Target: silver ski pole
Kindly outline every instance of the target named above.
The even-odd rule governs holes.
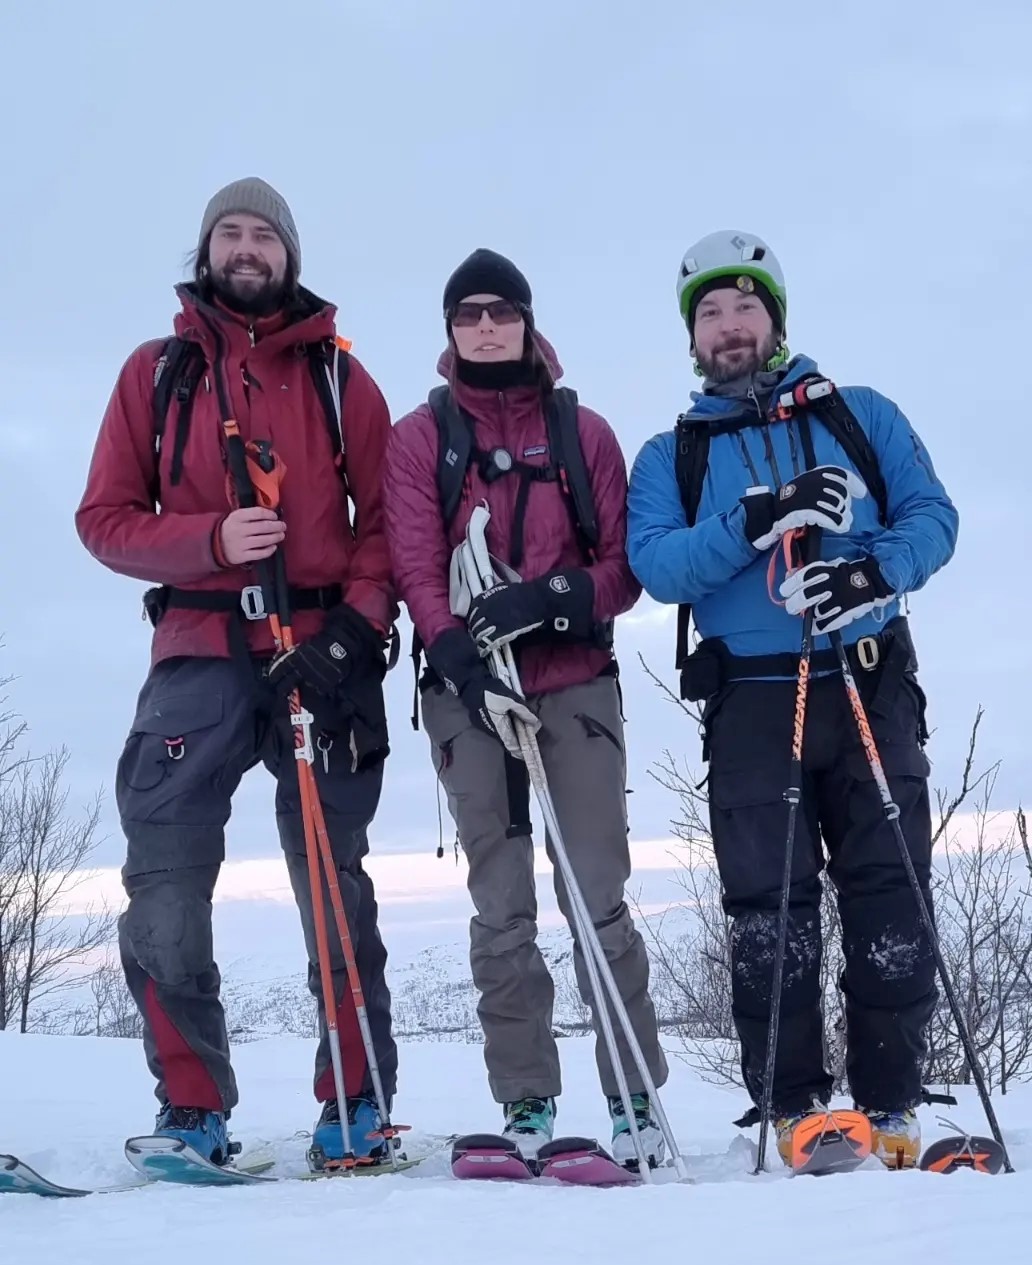
[[[643,1180],[650,1183],[652,1178],[632,1106],[629,1088],[602,985],[603,980],[642,1081],[654,1105],[663,1135],[680,1178],[687,1178],[687,1170],[658,1093],[585,902],[566,849],[535,736],[517,720],[516,725],[520,745],[567,890],[603,1035],[613,1066]],[[484,533],[489,514],[486,506],[477,506],[468,526],[467,545],[460,554],[466,581],[475,597],[496,582]],[[520,695],[524,695],[510,645],[491,651],[490,658],[494,673]]]

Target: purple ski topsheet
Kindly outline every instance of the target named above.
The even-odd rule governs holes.
[[[637,1174],[622,1167],[593,1140],[577,1138],[557,1140],[542,1150],[539,1158],[540,1175],[572,1184],[594,1186],[640,1184],[641,1179]]]
[[[460,1179],[488,1179],[524,1180],[534,1178],[534,1173],[511,1140],[489,1134],[461,1136],[453,1145],[451,1166],[454,1176]]]

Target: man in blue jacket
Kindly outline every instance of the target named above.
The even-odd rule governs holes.
[[[704,758],[709,760],[710,828],[731,930],[732,995],[745,1084],[755,1104],[761,1103],[788,810],[786,801],[803,613],[812,607],[813,649],[772,1107],[780,1152],[787,1163],[791,1129],[833,1086],[822,1061],[820,871],[826,859],[842,917],[848,1079],[855,1102],[871,1118],[876,1153],[891,1166],[915,1164],[921,1147],[917,1117],[927,1029],[937,998],[934,959],[853,718],[829,633],[839,629],[867,711],[915,869],[927,896],[932,859],[924,697],[901,598],[923,586],[954,552],[959,518],[919,437],[893,402],[865,386],[835,391],[806,356],[789,357],[786,345],[786,293],[782,271],[771,249],[756,235],[725,229],[691,246],[679,270],[677,292],[702,387],[675,429],[649,439],[634,462],[629,487],[628,554],[633,571],[651,597],[680,606],[678,659],[682,697],[703,703]],[[781,560],[788,533],[821,528],[816,560],[790,568]],[[689,609],[701,640],[690,655],[686,641]]]

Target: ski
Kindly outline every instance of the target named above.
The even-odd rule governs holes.
[[[272,1158],[249,1165],[217,1165],[205,1158],[180,1138],[157,1135],[142,1135],[127,1139],[124,1145],[125,1156],[131,1165],[145,1177],[153,1181],[163,1181],[189,1185],[250,1185],[274,1182],[277,1178],[265,1176],[264,1171],[275,1164]]]
[[[921,1171],[946,1174],[964,1168],[987,1174],[998,1174],[1004,1168],[1005,1151],[992,1137],[959,1133],[936,1140],[923,1151],[918,1166]]]
[[[595,1139],[573,1136],[556,1139],[542,1146],[535,1158],[524,1157],[513,1139],[493,1134],[469,1134],[456,1139],[452,1146],[451,1165],[453,1175],[460,1180],[533,1181],[540,1178],[552,1178],[571,1185],[603,1187],[642,1184],[637,1173],[620,1165]]]
[[[789,1165],[793,1175],[820,1175],[851,1171],[865,1162],[873,1151],[873,1136],[870,1121],[866,1115],[859,1111],[830,1109],[808,1113],[792,1129]]]
[[[278,1175],[267,1172],[277,1163],[275,1156],[260,1151],[223,1166],[215,1165],[178,1138],[155,1135],[143,1135],[126,1140],[125,1154],[130,1163],[151,1182],[165,1182],[184,1185],[217,1186],[264,1185],[294,1181],[337,1180],[405,1172],[421,1164],[427,1156],[408,1157],[398,1154],[393,1163],[389,1157],[371,1162],[359,1162],[352,1165],[328,1165],[316,1171],[310,1170],[296,1174]]]
[[[532,1180],[536,1175],[532,1167],[523,1156],[515,1142],[499,1135],[485,1133],[460,1136],[453,1142],[451,1153],[451,1171],[458,1180]]]
[[[554,1178],[568,1184],[601,1187],[617,1185],[637,1185],[643,1182],[638,1173],[622,1166],[594,1139],[571,1136],[555,1140],[539,1149],[536,1166],[542,1178]]]
[[[149,1183],[142,1180],[99,1187],[71,1187],[52,1181],[14,1155],[0,1153],[0,1193],[22,1193],[55,1198],[79,1198],[95,1194],[113,1193],[139,1189]]]

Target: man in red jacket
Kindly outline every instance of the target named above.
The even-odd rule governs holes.
[[[292,728],[285,695],[299,685],[318,751],[314,765],[388,1106],[395,1090],[397,1060],[373,886],[362,864],[389,748],[383,698],[386,636],[396,616],[381,502],[382,468],[390,426],[386,404],[374,381],[335,334],[335,308],[300,285],[301,255],[297,229],[285,200],[262,180],[247,177],[215,193],[202,216],[193,282],[178,285],[177,341],[148,341],[131,354],[119,376],[100,429],[76,525],[85,547],[116,573],[159,584],[144,596],[154,628],[151,666],[117,770],[115,794],[128,847],[123,879],[129,903],[118,924],[126,979],[144,1019],[146,1053],[160,1104],[156,1131],[178,1136],[218,1164],[231,1153],[225,1121],[238,1099],[212,943],[211,906],[233,794],[245,772],[261,761],[276,779],[276,819],[308,949],[309,985],[320,1007],[314,1090],[323,1107],[313,1142],[330,1159],[343,1152],[322,996]],[[383,1147],[366,1137],[380,1122],[339,940],[331,924],[329,939],[353,1151],[374,1156]],[[280,472],[279,509],[242,507],[231,455],[233,423],[259,463],[271,454]],[[257,566],[283,552],[298,649],[277,656]],[[167,419],[155,416],[162,372],[173,372],[173,348],[185,349],[194,368],[173,386]]]
[[[489,250],[477,250],[457,268],[445,287],[443,306],[449,343],[437,366],[472,437],[472,452],[456,514],[446,522],[439,499],[439,438],[432,403],[423,404],[394,425],[388,451],[385,497],[387,530],[397,587],[426,650],[428,669],[421,684],[423,718],[468,864],[468,886],[477,912],[471,923],[470,956],[491,1091],[505,1113],[504,1133],[530,1158],[551,1138],[561,1084],[559,1055],[552,1031],[554,984],[536,942],[537,912],[526,778],[511,718],[537,730],[543,762],[569,858],[653,1081],[660,1087],[668,1076],[649,987],[648,953],[623,896],[631,870],[627,833],[625,752],[617,673],[609,627],[641,594],[625,555],[627,476],[618,440],[603,417],[581,405],[573,416],[597,523],[597,544],[584,556],[545,419],[562,372],[552,348],[536,329],[529,283],[511,261]],[[522,583],[500,584],[474,602],[465,622],[452,613],[449,586],[452,551],[464,538],[474,506],[486,501],[491,511],[486,540],[492,555],[519,573]],[[618,1048],[632,1094],[635,1120],[650,1162],[663,1160],[663,1141],[648,1094],[620,1030]],[[632,1164],[636,1155],[605,1040],[597,1039],[598,1071],[612,1121],[614,1158]],[[527,700],[521,700],[491,673],[484,653],[512,642]],[[575,966],[582,998],[595,1009],[580,943],[575,944]],[[558,871],[555,880],[559,906],[570,921],[570,903]]]

